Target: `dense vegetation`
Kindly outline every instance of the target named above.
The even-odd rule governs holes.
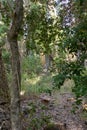
[[[49,93],[51,96],[53,92],[59,90],[64,84],[66,80],[72,80],[73,82],[72,92],[75,94],[76,102],[79,105],[83,100],[84,97],[87,101],[87,0],[73,0],[75,1],[69,0],[68,1],[62,0],[23,0],[19,0],[21,1],[15,0],[1,0],[0,3],[0,62],[0,104],[3,102],[9,102],[9,97],[11,101],[11,114],[12,130],[21,130],[20,107],[20,92],[23,92],[29,95],[32,93],[38,94],[43,93]],[[40,128],[37,125],[37,130]],[[43,118],[42,120],[41,124],[43,122]]]

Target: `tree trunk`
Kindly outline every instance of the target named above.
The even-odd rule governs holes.
[[[12,23],[7,36],[8,37],[8,41],[10,45],[12,61],[12,83],[10,88],[11,98],[11,116],[12,130],[20,130],[22,129],[21,124],[21,119],[20,114],[21,116],[20,111],[21,113],[20,108],[20,95],[21,81],[20,66],[20,58],[18,46],[18,41],[17,43],[18,36],[21,26],[23,19],[23,0],[15,0],[15,7],[14,11],[12,15],[13,16],[12,19]]]
[[[45,68],[47,71],[51,68],[49,67],[52,67],[53,56],[52,58],[51,54],[45,54]]]
[[[10,103],[10,101],[9,90],[6,76],[5,71],[4,64],[3,63],[2,56],[1,47],[0,49],[0,104],[5,103]]]
[[[45,54],[45,68],[48,72],[48,70],[50,66],[50,59],[48,54]]]

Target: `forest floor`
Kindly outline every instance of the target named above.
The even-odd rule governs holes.
[[[45,94],[41,94],[40,96],[33,96],[30,100],[30,97],[26,99],[22,102],[23,114],[23,118],[24,130],[27,128],[27,130],[43,130],[43,128],[49,121],[47,123],[47,119],[49,116],[50,121],[53,123],[60,125],[65,127],[66,128],[62,130],[87,130],[87,124],[86,119],[82,118],[81,113],[82,115],[82,109],[80,105],[77,110],[76,108],[77,106],[75,104],[74,95],[71,93],[64,92],[66,93],[61,93],[55,92],[57,93],[53,93],[53,96],[49,96]],[[30,107],[29,103],[32,104]],[[30,117],[30,113],[32,113],[31,115]],[[32,111],[33,109],[33,113]],[[29,123],[30,121],[30,125]]]
[[[50,97],[49,94],[45,93],[35,94],[31,93],[25,94],[21,96],[21,101],[22,115],[21,113],[22,120],[23,130],[43,130],[46,125],[50,123],[59,124],[57,125],[66,129],[59,129],[62,130],[87,130],[87,111],[83,111],[82,105],[79,106],[75,104],[75,97],[73,93],[71,92],[71,88],[67,88],[67,83],[64,87],[58,91],[59,90],[54,91]],[[6,106],[3,105],[5,104],[1,104],[0,107],[0,130],[10,130],[10,116],[9,111]],[[68,82],[68,86],[70,86],[72,84]],[[50,84],[48,83],[47,83],[48,86]],[[46,76],[45,79],[47,79]],[[39,84],[41,84],[40,81]],[[45,82],[46,84],[46,80]],[[45,83],[45,87],[46,85]]]
[[[59,95],[55,96],[55,100],[56,100],[55,106],[53,112],[54,110],[53,115],[53,116],[56,122],[60,121],[61,122],[66,124],[66,126],[67,130],[87,130],[87,127],[83,119],[81,119],[81,114],[82,110],[81,106],[76,106],[75,102],[74,95],[70,93],[60,93]]]

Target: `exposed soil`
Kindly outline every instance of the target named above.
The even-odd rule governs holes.
[[[60,93],[60,94],[56,92],[56,93],[53,94],[53,96],[49,96],[46,94],[42,94],[39,96],[35,95],[29,96],[24,96],[21,98],[22,116],[22,120],[23,130],[43,130],[43,129],[49,122],[49,120],[54,123],[58,124],[60,123],[64,125],[66,129],[67,130],[87,130],[87,124],[85,120],[82,120],[80,115],[82,111],[81,107],[74,111],[75,107],[75,102],[73,94],[69,93]],[[10,130],[10,114],[8,109],[5,108],[7,107],[1,107],[4,105],[0,106],[0,130]],[[50,119],[47,119],[48,118]],[[41,126],[38,126],[39,125]]]
[[[59,94],[57,97],[56,95],[56,101],[55,106],[53,112],[54,110],[53,114],[53,118],[54,116],[55,121],[59,121],[65,123],[67,127],[67,130],[87,130],[87,126],[85,125],[83,120],[81,120],[80,116],[80,112],[82,112],[80,106],[79,107],[77,110],[74,108],[75,104],[75,102],[73,94],[67,93],[61,93],[63,94]]]
[[[84,120],[81,119],[80,114],[82,111],[81,107],[79,105],[79,108],[75,110],[75,102],[73,94],[69,93],[62,93],[60,94],[56,93],[52,95],[56,95],[54,96],[49,96],[45,94],[43,94],[39,96],[34,98],[33,96],[32,99],[28,99],[23,101],[22,104],[22,108],[25,107],[24,109],[28,108],[27,107],[27,104],[29,104],[29,102],[33,102],[33,103],[36,107],[36,111],[33,116],[34,120],[36,118],[37,120],[37,116],[41,121],[42,116],[41,115],[43,111],[45,116],[49,115],[48,116],[50,115],[50,118],[51,122],[58,124],[60,123],[64,125],[65,125],[66,129],[67,130],[87,130],[87,126]],[[24,123],[26,127],[30,128],[29,127],[29,120],[31,120],[29,116],[27,114],[27,118],[26,119],[22,118],[25,120],[27,119],[26,123]],[[43,105],[47,106],[46,107],[46,109],[44,110],[40,107]],[[46,123],[41,126],[43,127],[47,124]],[[43,128],[38,129],[41,130],[43,130]],[[33,108],[30,108],[27,110],[31,109]],[[28,114],[30,113],[28,110]],[[24,111],[26,110],[21,109]],[[36,128],[35,130],[37,130]]]

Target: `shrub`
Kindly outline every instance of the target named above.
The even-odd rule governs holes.
[[[25,74],[25,71],[28,75],[39,74],[41,72],[42,68],[39,56],[29,55],[31,56],[24,57],[22,64],[22,69]]]

